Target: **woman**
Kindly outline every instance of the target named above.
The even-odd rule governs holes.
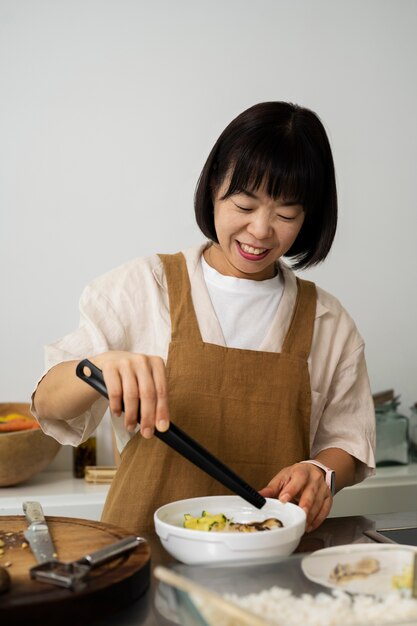
[[[156,429],[166,431],[170,419],[232,468],[265,496],[296,501],[307,511],[307,531],[317,528],[331,510],[334,475],[337,491],[374,473],[374,412],[364,357],[364,344],[351,318],[333,296],[297,277],[281,258],[291,259],[294,269],[307,268],[324,260],[332,246],[337,220],[336,188],[332,153],[323,125],[313,112],[289,103],[271,102],[254,105],[231,122],[216,142],[200,175],[195,197],[196,222],[210,242],[179,254],[138,258],[97,279],[86,288],[80,302],[81,320],[79,329],[47,348],[47,370],[33,396],[33,410],[45,432],[64,443],[76,445],[90,437],[107,408],[107,402],[74,374],[78,360],[87,357],[102,370],[110,397],[109,405],[122,462],[108,494],[102,520],[142,531],[152,527],[154,510],[167,501],[228,492],[152,435]],[[137,428],[138,399],[141,403],[141,426]]]

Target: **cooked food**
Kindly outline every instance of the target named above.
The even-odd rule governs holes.
[[[338,564],[335,566],[330,575],[330,580],[338,584],[344,584],[353,580],[358,579],[365,578],[379,571],[380,567],[379,560],[372,558],[364,558],[353,564],[348,563]]]
[[[225,599],[236,604],[250,614],[254,613],[266,623],[281,626],[285,623],[289,626],[334,626],[358,624],[372,626],[403,624],[415,625],[417,621],[417,599],[400,596],[395,592],[378,597],[362,594],[349,594],[342,589],[332,590],[331,594],[324,593],[312,594],[294,594],[287,588],[276,586],[246,595],[224,594]],[[235,617],[219,610],[215,604],[196,594],[190,594],[193,602],[198,608],[208,624],[219,626],[236,626],[237,622]]]
[[[228,518],[223,514],[212,514],[207,511],[202,511],[202,517],[195,517],[190,514],[184,514],[184,528],[214,532],[255,532],[268,530],[283,527],[282,522],[276,518],[269,518],[261,522],[237,523]]]
[[[411,564],[404,566],[401,574],[392,576],[392,584],[393,588],[398,589],[411,589],[413,584],[413,568]]]

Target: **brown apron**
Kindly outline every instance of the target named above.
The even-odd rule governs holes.
[[[298,292],[292,319],[280,353],[230,348],[203,342],[192,302],[190,282],[184,256],[179,253],[174,255],[161,255],[167,279],[172,329],[167,364],[170,416],[172,421],[230,467],[255,489],[262,489],[284,467],[309,457],[309,437],[311,402],[310,383],[307,360],[311,345],[316,307],[316,292],[314,283],[297,279]],[[153,529],[153,512],[165,503],[181,499],[209,495],[230,494],[230,491],[155,437],[146,441],[138,432],[124,448],[120,466],[109,491],[101,520],[141,532]]]

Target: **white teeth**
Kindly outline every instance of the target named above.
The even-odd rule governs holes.
[[[251,246],[245,245],[247,244],[240,243],[240,246],[243,251],[247,253],[252,254],[259,255],[264,253],[267,249],[254,248]]]

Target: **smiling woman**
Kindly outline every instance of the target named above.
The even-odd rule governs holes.
[[[284,203],[280,198],[276,201],[268,195],[264,187],[255,192],[243,191],[230,195],[226,192],[230,186],[230,177],[222,185],[216,195],[214,202],[214,222],[218,243],[210,247],[204,254],[205,260],[221,274],[256,280],[263,280],[274,277],[277,273],[276,260],[287,253],[294,243],[303,225],[305,214],[302,204]]]
[[[228,493],[207,474],[190,471],[189,463],[153,436],[155,429],[166,431],[171,420],[267,497],[296,502],[307,514],[307,531],[316,528],[330,512],[333,492],[374,473],[374,409],[366,370],[363,341],[349,315],[335,298],[308,281],[299,279],[283,259],[288,259],[296,270],[324,261],[331,247],[337,223],[337,200],[332,152],[323,126],[315,112],[283,101],[254,105],[231,122],[215,144],[202,171],[195,194],[195,213],[198,224],[209,242],[177,254],[136,258],[87,285],[80,302],[80,328],[47,348],[47,369],[33,396],[33,411],[43,429],[62,443],[78,445],[92,434],[108,406],[101,396],[75,376],[76,364],[87,357],[103,372],[115,434],[122,460],[107,497],[102,520],[143,532],[152,527],[154,510],[170,501]],[[137,427],[139,405],[141,421]]]
[[[294,268],[306,268],[324,260],[331,248],[337,225],[337,196],[333,158],[327,135],[319,118],[310,110],[288,103],[267,102],[256,105],[245,111],[227,126],[212,149],[201,174],[196,192],[195,203],[196,220],[201,229],[212,241],[217,242],[219,234],[215,224],[216,212],[212,212],[213,192],[218,195],[217,202],[232,198],[241,210],[257,208],[261,200],[268,203],[279,218],[292,220],[295,214],[285,208],[295,207],[306,216],[304,227],[283,253],[294,260]]]

